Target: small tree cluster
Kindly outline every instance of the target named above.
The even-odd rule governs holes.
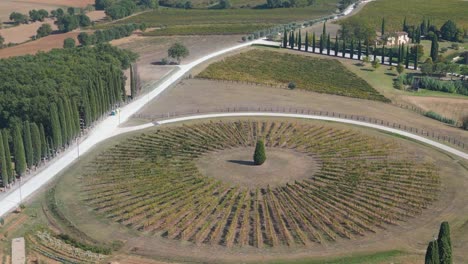
[[[36,38],[41,38],[50,35],[52,32],[53,31],[51,25],[47,23],[41,25],[37,31]]]
[[[448,222],[443,222],[440,227],[440,228],[437,240],[431,241],[428,246],[425,257],[425,264],[453,264],[452,252],[452,248],[450,236],[450,230]]]
[[[43,22],[42,21],[49,16],[49,14],[46,10],[42,9],[38,10],[33,10],[29,11],[29,16],[31,20],[32,21],[34,22],[39,21]]]
[[[146,30],[146,24],[138,24],[132,23],[130,24],[122,25],[113,27],[105,30],[96,30],[93,34],[89,34],[85,32],[81,32],[78,36],[79,43],[84,46],[86,46],[95,44],[104,43],[112,40],[130,36],[135,30],[142,30],[142,31]]]

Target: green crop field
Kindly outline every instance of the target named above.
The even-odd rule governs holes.
[[[376,30],[380,30],[382,17],[385,17],[386,29],[388,32],[393,31],[401,31],[404,18],[406,17],[408,25],[419,25],[423,18],[430,19],[432,24],[434,24],[439,28],[449,19],[455,21],[458,26],[468,30],[468,1],[456,0],[378,0],[368,4],[356,15],[342,21],[344,22],[353,20],[362,23],[368,23],[374,26]]]
[[[256,49],[227,58],[222,61],[214,63],[198,75],[198,77],[211,79],[244,81],[268,84],[287,84],[293,81],[297,86],[297,88],[316,92],[332,94],[372,100],[387,101],[387,99],[380,94],[366,82],[355,74],[346,69],[338,60],[322,59],[265,50]]]
[[[146,36],[161,36],[184,35],[215,35],[238,34],[246,34],[260,30],[266,28],[272,27],[274,24],[199,24],[194,25],[179,25],[167,27],[162,29],[158,29],[143,33]]]
[[[319,1],[316,5],[303,8],[252,9],[243,8],[239,9],[212,10],[208,9],[193,9],[187,10],[183,9],[163,8],[156,10],[142,13],[113,23],[99,25],[95,28],[106,28],[116,24],[139,23],[144,23],[151,27],[167,27],[178,26],[169,35],[173,33],[182,34],[190,33],[191,28],[195,30],[200,34],[207,34],[213,32],[217,32],[221,30],[223,34],[232,33],[243,33],[247,28],[258,29],[259,25],[265,28],[275,25],[299,21],[311,20],[332,14],[336,9],[337,0]],[[209,27],[215,24],[214,29]],[[187,28],[183,29],[184,24]]]

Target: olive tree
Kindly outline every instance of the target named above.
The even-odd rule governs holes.
[[[168,56],[171,58],[176,59],[179,64],[180,64],[182,58],[184,58],[188,56],[189,54],[189,50],[182,44],[178,42],[176,43],[174,43],[168,50]]]

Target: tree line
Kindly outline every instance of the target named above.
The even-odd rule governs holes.
[[[139,10],[150,9],[154,9],[159,7],[159,4],[157,0],[95,0],[95,6],[96,10],[104,10],[107,16],[111,18],[112,20],[119,19],[129,16]]]
[[[103,30],[96,30],[93,34],[89,34],[85,32],[81,32],[78,36],[78,40],[81,45],[85,46],[103,43],[108,42],[112,40],[118,39],[130,36],[135,30],[139,30],[143,31],[146,30],[146,26],[143,22],[142,24],[130,23],[130,24],[115,26],[111,28]]]
[[[81,129],[89,127],[95,121],[126,99],[125,88],[125,79],[122,70],[128,68],[138,55],[131,52],[118,49],[107,44],[100,44],[93,47],[86,47],[70,49],[57,49],[50,52],[5,59],[0,60],[0,129],[1,133],[0,156],[0,179],[2,187],[7,187],[17,179],[26,173],[28,169],[33,169],[42,162],[54,156],[58,151],[71,144],[80,133]]]

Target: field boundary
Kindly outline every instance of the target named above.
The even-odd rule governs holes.
[[[351,122],[345,122],[379,129],[386,128],[395,130],[390,132],[400,134],[402,132],[417,136],[426,139],[433,139],[430,141],[438,144],[449,144],[456,148],[464,150],[468,148],[468,142],[431,131],[374,118],[365,116],[331,111],[318,111],[311,109],[304,108],[268,107],[234,106],[235,107],[216,108],[209,110],[195,110],[183,112],[169,112],[165,114],[153,115],[135,114],[131,117],[136,118],[147,119],[156,124],[161,124],[168,123],[172,120],[187,118],[187,120],[202,118],[201,115],[211,114],[220,116],[241,116],[247,113],[253,113],[262,116],[282,116],[287,117],[293,115],[297,115],[291,117],[311,118],[318,119],[341,122],[346,121],[355,121],[355,123]],[[460,152],[461,156],[468,160],[468,155],[464,152]],[[142,126],[136,126],[143,128],[148,127],[146,124]],[[134,131],[130,127],[129,131]]]

